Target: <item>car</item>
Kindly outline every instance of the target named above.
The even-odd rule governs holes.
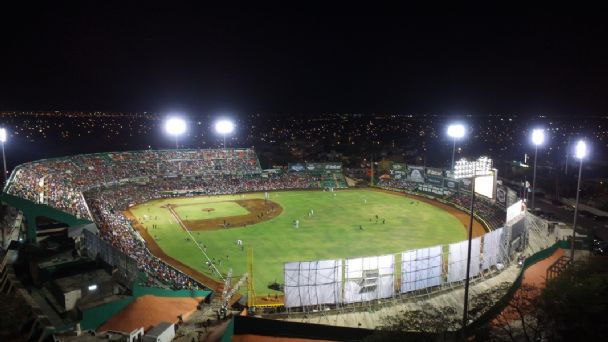
[[[555,214],[551,213],[545,213],[545,215],[546,219],[550,221],[554,221],[557,220],[557,216]]]
[[[608,222],[608,216],[597,216],[597,214],[594,218],[595,221],[600,222]]]
[[[601,241],[593,245],[592,249],[592,253],[595,255],[608,255],[608,241]]]

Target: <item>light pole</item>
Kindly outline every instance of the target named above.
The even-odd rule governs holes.
[[[0,140],[2,149],[3,165],[3,185],[6,186],[7,176],[7,171],[5,153],[5,143],[7,140],[7,132],[5,128],[0,128]]]
[[[534,171],[533,169],[532,195],[531,206],[533,212],[534,212],[535,204],[535,191],[536,169],[537,164],[538,146],[542,144],[543,144],[545,138],[543,129],[534,129],[532,132],[532,141],[535,146]]]
[[[452,137],[453,139],[453,148],[451,164],[451,170],[453,173],[454,169],[455,147],[456,139],[464,137],[465,133],[465,129],[464,125],[460,124],[452,124],[448,126],[447,132],[448,136]]]
[[[226,135],[232,133],[234,130],[235,126],[233,122],[229,120],[225,119],[219,119],[215,124],[215,129],[217,133],[222,134],[223,138],[223,147],[225,150],[226,146]]]
[[[467,262],[464,293],[463,316],[463,326],[462,331],[465,335],[468,322],[468,298],[469,292],[472,240],[474,215],[475,193],[475,177],[491,174],[492,164],[492,160],[488,158],[482,157],[476,161],[468,162],[465,159],[458,162],[454,169],[454,179],[471,179],[471,198],[468,234]]]
[[[574,260],[574,249],[576,233],[577,218],[578,208],[579,202],[582,171],[583,160],[586,156],[588,152],[586,142],[583,140],[579,140],[575,148],[575,155],[578,160],[579,158],[579,173],[578,178],[576,198],[573,223],[573,228],[571,248],[571,262],[575,261]]]
[[[185,132],[186,128],[186,124],[184,120],[180,118],[177,117],[168,118],[165,124],[165,128],[168,134],[173,135],[175,138],[176,149],[180,148],[179,147],[178,142],[178,137]]]

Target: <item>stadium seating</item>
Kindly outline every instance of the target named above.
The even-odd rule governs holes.
[[[141,151],[80,155],[62,158],[42,160],[20,165],[14,170],[5,189],[7,193],[38,203],[45,204],[79,217],[92,220],[97,223],[102,238],[137,261],[138,267],[149,275],[165,282],[174,289],[197,287],[192,279],[171,267],[151,254],[122,213],[131,204],[144,202],[151,199],[173,196],[182,190],[200,194],[213,195],[273,190],[319,188],[319,179],[309,174],[287,173],[263,175],[255,152],[251,149],[207,149],[195,150]]]

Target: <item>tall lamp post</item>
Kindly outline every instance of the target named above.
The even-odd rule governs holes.
[[[174,117],[168,119],[165,124],[165,128],[168,134],[172,135],[175,137],[175,141],[176,149],[180,148],[179,147],[178,140],[179,135],[183,134],[185,132],[186,128],[186,122],[182,119],[180,118]]]
[[[471,179],[471,200],[468,233],[467,263],[466,272],[464,292],[463,318],[462,327],[463,334],[465,334],[465,330],[468,323],[468,300],[470,276],[472,241],[474,213],[475,195],[475,177],[491,174],[492,164],[492,160],[483,156],[476,161],[467,162],[464,158],[455,165],[454,174],[455,179]]]
[[[544,143],[545,137],[543,129],[534,129],[532,132],[532,141],[535,146],[534,168],[533,172],[532,193],[531,207],[534,212],[535,206],[535,186],[537,162],[538,146]]]
[[[575,150],[575,156],[579,161],[579,170],[577,188],[575,207],[574,214],[573,224],[573,228],[571,248],[571,261],[574,262],[574,249],[576,233],[577,219],[579,201],[580,193],[583,160],[588,154],[586,142],[583,140],[579,140],[576,145]]]
[[[0,139],[2,151],[3,163],[3,185],[6,186],[7,176],[7,171],[5,153],[5,143],[7,140],[7,132],[5,128],[0,128]]]
[[[452,137],[453,139],[453,148],[451,164],[451,170],[453,173],[454,169],[455,147],[456,139],[458,139],[464,137],[465,133],[465,129],[464,125],[460,124],[452,124],[448,126],[447,132],[448,136]]]
[[[215,131],[223,136],[223,147],[225,150],[226,146],[226,135],[232,133],[234,130],[235,126],[233,122],[229,120],[225,119],[219,119],[215,124]]]

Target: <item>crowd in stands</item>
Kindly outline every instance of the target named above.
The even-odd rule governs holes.
[[[474,212],[488,224],[490,229],[496,229],[504,226],[506,218],[506,214],[505,209],[500,207],[488,199],[482,196],[476,196],[475,199]],[[471,204],[471,192],[456,192],[445,199],[463,208],[470,208]]]
[[[141,151],[91,154],[37,161],[21,165],[15,171],[6,190],[7,193],[38,203],[43,203],[82,218],[92,219],[82,196],[82,192],[97,187],[119,183],[132,179],[187,176],[214,177],[220,175],[256,175],[262,173],[256,155],[252,149],[208,149],[206,150],[195,150]]]
[[[122,215],[113,213],[113,210],[109,209],[102,200],[93,199],[91,209],[100,231],[100,237],[109,242],[115,247],[136,261],[139,269],[151,276],[161,280],[173,289],[196,288],[196,282],[186,275],[170,266],[150,253],[146,247],[144,242],[137,238],[127,219]]]
[[[256,176],[252,177],[241,176],[221,177],[203,180],[194,180],[171,178],[156,179],[145,184],[129,183],[103,188],[99,188],[85,192],[85,197],[100,231],[101,238],[109,242],[114,246],[137,261],[139,268],[148,274],[169,283],[171,287],[178,289],[183,288],[191,288],[196,283],[187,276],[173,268],[151,254],[142,240],[137,235],[128,219],[121,213],[131,205],[153,199],[176,196],[180,194],[179,190],[185,190],[199,194],[212,195],[228,194],[257,191],[266,191],[288,189],[296,189],[319,188],[319,180],[311,175],[290,173],[288,174],[272,174],[267,177]]]
[[[380,179],[377,185],[380,187],[395,189],[404,189],[410,191],[415,191],[420,183],[407,180],[406,178],[396,179],[391,178],[387,179]]]
[[[180,195],[186,192],[208,195],[214,195],[273,190],[319,188],[319,179],[311,175],[291,173],[263,174],[256,155],[252,149],[209,149],[195,150],[142,151],[92,154],[37,161],[21,165],[14,171],[5,192],[38,203],[45,204],[79,217],[94,220],[97,224],[102,238],[137,261],[140,269],[175,288],[193,288],[195,281],[152,255],[121,212],[131,204],[144,202],[151,199]]]

